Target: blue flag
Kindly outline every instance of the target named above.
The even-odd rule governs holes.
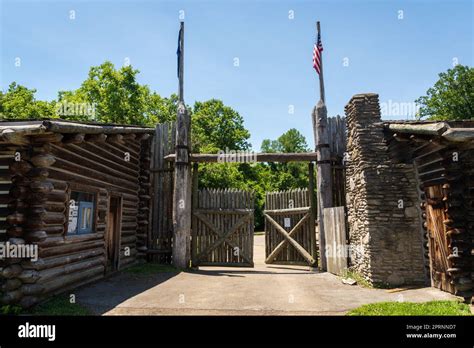
[[[178,43],[177,54],[177,73],[178,79],[180,76],[180,62],[182,51],[181,44],[182,32],[182,28],[180,28],[178,39]]]

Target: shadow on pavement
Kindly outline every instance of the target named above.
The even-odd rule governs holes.
[[[131,274],[124,271],[101,280],[95,283],[85,286],[74,291],[78,303],[85,306],[96,315],[102,315],[125,301],[133,297],[142,293],[147,290],[167,281],[179,274],[179,272],[172,273],[138,274]]]

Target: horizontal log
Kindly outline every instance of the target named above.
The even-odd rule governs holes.
[[[99,247],[104,247],[104,242],[102,239],[97,241],[80,242],[76,243],[63,245],[45,248],[40,248],[39,255],[42,258],[51,256],[62,255],[76,252],[89,249],[93,249]]]
[[[94,277],[99,275],[103,276],[104,271],[105,269],[104,265],[98,265],[94,267],[80,272],[76,272],[71,274],[63,275],[49,282],[43,284],[44,288],[44,293],[47,294],[60,290],[62,291],[67,288],[74,283],[89,279],[90,281]]]
[[[17,145],[25,145],[29,143],[29,139],[23,133],[15,131],[14,129],[2,129],[0,133],[0,139],[1,139],[7,143],[9,143]]]
[[[103,256],[105,252],[103,248],[96,248],[94,249],[90,249],[74,253],[71,253],[66,256],[62,255],[39,259],[35,262],[29,260],[22,263],[22,267],[26,269],[44,270],[45,269],[53,268],[76,262],[87,259],[99,256]]]
[[[12,278],[16,277],[23,271],[23,267],[21,265],[17,264],[13,264],[6,267],[1,271],[1,275],[5,278]]]
[[[109,184],[110,185],[114,185],[120,187],[124,187],[136,191],[138,190],[138,185],[137,180],[123,179],[114,170],[113,174],[105,172],[100,166],[81,156],[77,155],[75,161],[66,160],[65,158],[56,158],[56,162],[52,168],[73,173],[84,177],[86,183],[90,177]],[[88,162],[90,166],[85,166]]]
[[[474,129],[472,128],[448,128],[442,135],[442,137],[450,141],[458,143],[461,142],[469,142],[473,140],[474,140]]]
[[[37,272],[39,280],[38,279],[38,284],[43,284],[57,278],[59,279],[65,275],[74,273],[93,268],[94,266],[101,265],[105,265],[105,256],[99,256],[90,258],[73,263],[64,264],[64,265],[53,268],[47,269],[40,271],[32,271]]]
[[[277,215],[296,214],[300,214],[307,213],[310,209],[310,207],[302,207],[298,208],[292,208],[284,209],[270,210],[266,210],[263,212]]]
[[[316,152],[309,152],[305,153],[260,153],[244,155],[220,154],[190,154],[190,162],[203,162],[207,163],[211,162],[234,163],[261,162],[302,162],[306,161],[309,162],[318,160]],[[165,156],[165,160],[170,161],[175,161],[175,154],[172,154]]]
[[[408,123],[404,122],[398,123],[393,122],[387,123],[384,126],[395,133],[411,133],[418,134],[435,135],[439,135],[443,133],[448,127],[447,123],[443,122],[418,123]]]
[[[52,153],[59,157],[63,158],[70,161],[79,162],[83,165],[92,168],[100,170],[102,172],[110,174],[116,177],[125,179],[133,182],[137,182],[136,174],[132,175],[127,174],[122,171],[121,167],[117,166],[115,162],[109,161],[106,159],[88,151],[77,145],[72,144],[66,148],[62,148],[57,146],[53,146]]]
[[[71,122],[55,120],[47,120],[43,122],[43,126],[51,132],[62,133],[74,133],[97,134],[116,134],[141,133],[145,133],[154,134],[154,128],[150,128],[133,126],[106,125],[104,124],[88,124]]]
[[[104,233],[89,233],[91,234],[73,235],[64,236],[56,237],[50,237],[45,241],[39,244],[40,248],[45,248],[72,244],[90,241],[99,240],[104,240]]]

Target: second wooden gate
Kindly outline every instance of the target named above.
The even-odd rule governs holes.
[[[429,243],[431,270],[432,285],[442,290],[455,293],[454,283],[449,271],[452,271],[449,256],[454,253],[449,248],[450,242],[450,238],[447,232],[445,223],[449,221],[446,211],[446,207],[443,201],[443,192],[442,185],[438,185],[429,187],[425,190],[427,201],[426,209],[427,223],[427,228],[429,232]]]
[[[296,264],[316,266],[317,262],[315,219],[314,199],[311,199],[308,188],[287,191],[266,193],[264,214],[265,218],[265,236],[266,258],[265,262],[268,264]]]
[[[205,189],[197,191],[193,204],[192,229],[192,266],[228,266],[253,267],[254,206],[254,193],[230,189],[220,190],[209,190]]]

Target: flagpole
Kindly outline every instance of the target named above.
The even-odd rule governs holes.
[[[320,71],[319,75],[320,93],[320,98],[324,103],[325,101],[325,92],[324,87],[323,68],[323,63],[322,52],[320,52]],[[321,33],[320,23],[318,20],[316,24],[317,28],[317,31],[318,37]]]
[[[191,121],[184,102],[183,84],[184,70],[184,22],[180,23],[178,72],[179,82],[179,100],[177,109],[175,147],[174,185],[173,190],[173,243],[172,262],[175,267],[183,269],[191,267],[191,226],[192,202],[191,198],[192,190],[190,158],[191,133]]]
[[[319,266],[322,271],[327,271],[327,263],[326,232],[326,227],[324,223],[324,210],[333,206],[332,193],[332,174],[331,157],[329,145],[329,134],[327,124],[327,109],[325,103],[325,98],[322,59],[322,51],[319,51],[319,58],[320,67],[319,71],[320,93],[320,99],[313,111],[312,117],[315,142],[315,150],[317,154],[317,159],[316,163],[317,169],[316,191],[317,199],[317,217],[319,232],[319,242],[320,258],[321,262]],[[321,44],[319,40],[321,31],[319,20],[317,24],[318,41],[316,45]]]
[[[180,46],[179,67],[179,100],[180,102],[184,102],[184,23],[182,20],[180,23],[180,40],[179,44]]]

